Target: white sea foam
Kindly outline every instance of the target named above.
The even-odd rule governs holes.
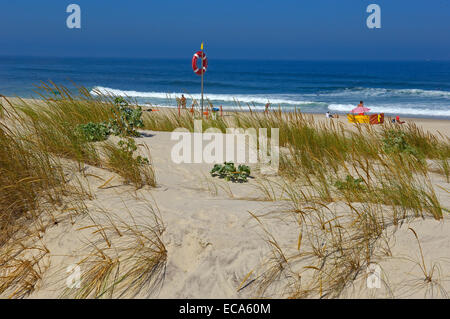
[[[413,89],[397,89],[375,88],[368,88],[356,87],[358,88],[344,89],[330,92],[315,94],[308,94],[308,96],[319,96],[342,97],[356,97],[360,98],[369,97],[407,97],[412,96],[426,98],[439,98],[450,99],[450,91],[433,90]]]
[[[355,108],[357,106],[353,104],[330,104],[328,107],[329,110],[344,112],[348,112]]]
[[[234,102],[237,100],[243,103],[255,103],[264,104],[269,101],[275,104],[299,105],[304,104],[320,104],[320,102],[308,101],[302,100],[306,97],[318,96],[327,97],[347,97],[360,99],[366,97],[407,97],[411,96],[427,98],[439,98],[450,99],[450,91],[414,89],[397,89],[375,88],[368,88],[356,87],[358,88],[345,89],[323,93],[295,94],[250,94],[246,95],[238,94],[205,94],[206,98],[216,101]],[[123,90],[98,86],[91,91],[92,94],[110,94],[120,96],[143,98],[174,99],[182,94],[196,99],[200,99],[200,94],[188,94],[176,92],[169,93],[163,92],[143,92],[131,90]]]
[[[412,89],[400,89],[398,90],[393,90],[397,93],[400,94],[417,95],[425,97],[439,97],[450,98],[450,91],[432,90]]]
[[[272,104],[303,105],[310,104],[324,104],[324,103],[309,101],[304,101],[286,98],[290,95],[284,95],[274,94],[270,95],[258,94],[249,95],[231,94],[205,94],[204,98],[213,101],[251,103],[264,104],[268,102]],[[118,96],[123,96],[139,98],[151,98],[171,100],[175,100],[176,97],[180,97],[183,94],[188,98],[192,98],[198,100],[202,97],[200,94],[172,93],[154,92],[143,92],[128,90],[121,90],[97,86],[90,93],[94,95],[99,94],[108,94]]]
[[[239,104],[244,111],[248,104],[253,104],[252,109],[264,109],[264,104],[270,102],[273,107],[280,105],[293,109],[296,106],[306,111],[314,111],[321,112],[327,109],[333,111],[348,112],[356,106],[356,104],[344,103],[349,100],[358,101],[368,96],[388,101],[390,97],[402,97],[413,96],[431,101],[428,103],[420,102],[420,104],[399,102],[395,104],[391,104],[378,101],[378,105],[372,106],[367,100],[367,107],[371,108],[371,112],[380,112],[394,114],[423,115],[430,116],[450,116],[450,108],[447,98],[450,98],[450,92],[434,90],[409,89],[355,88],[321,94],[251,94],[247,95],[237,94],[205,94],[205,99],[208,99],[216,105],[222,104],[226,110],[239,109]],[[90,92],[93,94],[109,94],[117,96],[125,96],[133,98],[139,98],[148,99],[151,104],[160,107],[176,107],[176,103],[175,99],[183,94],[188,98],[192,98],[198,100],[201,98],[200,94],[173,93],[155,92],[143,92],[131,90],[123,90],[97,86]],[[310,96],[320,97],[323,101],[326,96],[335,101],[341,97],[345,102],[340,104],[331,102],[327,103],[307,100]],[[439,98],[438,102],[432,98]]]

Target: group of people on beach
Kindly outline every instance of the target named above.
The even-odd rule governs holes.
[[[336,118],[334,117],[339,118],[339,116],[336,112],[334,115],[329,112],[331,111],[327,111],[325,115],[327,119]],[[392,123],[403,124],[405,123],[405,121],[401,121],[399,116],[397,115],[393,120],[392,118]],[[362,101],[361,100],[357,107],[361,109],[362,110],[371,110],[369,109],[365,109],[364,106],[364,102]],[[360,115],[365,115],[365,112],[361,112],[357,114]]]
[[[180,105],[182,109],[186,109],[186,105],[187,101],[183,93],[181,97],[179,100]],[[331,114],[330,111],[327,111],[325,115],[327,119],[335,118],[339,118],[339,114],[335,113],[336,114]],[[392,123],[395,123],[402,124],[406,122],[400,120],[399,115],[398,117],[397,115],[395,119],[392,119]],[[264,113],[268,113],[271,105],[270,101],[265,104],[265,108]],[[361,100],[357,107],[364,107],[364,102],[362,101]],[[364,113],[360,113],[357,115],[364,115]]]
[[[221,105],[218,107],[211,107],[211,109],[209,109],[207,108],[205,112],[202,113],[208,117],[211,111],[211,118],[215,119],[216,118],[216,114],[220,111],[220,114],[222,114],[222,107]],[[181,96],[181,98],[177,98],[177,102],[179,109],[186,109],[187,107],[187,102],[186,98],[183,93]],[[194,107],[195,103],[193,100],[190,112],[193,113],[194,113]]]
[[[326,118],[332,118],[336,117],[337,118],[339,117],[337,113],[333,115],[333,114],[330,113],[330,111],[327,111],[325,115],[326,115]]]
[[[183,95],[185,94],[182,94],[180,100],[179,98],[179,102],[178,102],[182,109],[186,109],[186,105],[187,101],[185,96]],[[269,110],[271,104],[270,103],[269,101],[267,104],[266,102],[265,109],[264,113],[265,112],[266,114]],[[216,109],[215,107],[214,109]],[[218,108],[217,110],[219,110]]]

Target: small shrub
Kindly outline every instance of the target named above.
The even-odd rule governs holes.
[[[413,155],[417,157],[419,156],[418,150],[412,146],[407,142],[406,135],[403,131],[397,130],[391,130],[393,129],[387,131],[385,136],[383,139],[383,150],[387,153],[405,153]]]
[[[143,120],[141,119],[142,115],[142,110],[139,106],[136,110],[128,107],[128,103],[123,98],[119,97],[115,99],[114,110],[115,118],[109,120],[109,122],[105,121],[100,123],[96,123],[90,122],[86,124],[81,124],[76,127],[76,131],[88,142],[103,141],[107,139],[110,134],[124,137],[128,136],[137,137],[141,135],[135,129],[144,127]]]
[[[105,122],[101,123],[94,123],[90,122],[86,124],[81,124],[77,126],[76,131],[86,140],[90,142],[103,141],[107,139],[110,134],[110,131],[107,124]]]
[[[225,162],[223,165],[219,164],[215,164],[213,168],[210,172],[213,177],[219,176],[219,178],[223,178],[227,181],[238,182],[247,182],[248,178],[250,175],[250,168],[245,165],[239,165],[237,170],[233,162]]]
[[[124,141],[125,140],[120,140],[118,143],[119,146],[124,155],[124,157],[129,157],[127,158],[133,159],[133,155],[134,153],[137,149],[137,147],[134,140],[129,138]],[[135,159],[136,163],[140,165],[149,164],[149,160],[146,158],[141,156],[137,156]]]
[[[115,100],[114,112],[116,117],[109,122],[108,127],[112,134],[119,136],[130,136],[139,137],[140,135],[137,131],[138,128],[143,128],[144,124],[142,118],[142,108],[139,106],[135,109],[129,107],[127,102],[121,97],[117,97]]]

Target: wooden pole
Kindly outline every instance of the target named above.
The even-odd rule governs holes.
[[[204,83],[203,68],[202,66],[201,84],[201,112],[203,118],[203,99]]]
[[[202,53],[201,70],[201,115],[203,118],[203,103],[204,97],[203,99],[204,87],[204,76],[203,61],[204,55],[203,44],[203,40],[202,42],[202,47],[201,49]]]

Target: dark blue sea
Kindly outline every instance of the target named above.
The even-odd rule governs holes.
[[[325,113],[328,109],[332,112],[348,112],[361,101],[374,112],[382,112],[392,115],[450,118],[450,62],[427,61],[415,62],[343,62],[216,60],[210,57],[208,70],[205,75],[205,97],[215,106],[223,105],[224,109],[237,107],[257,109],[263,109],[266,103],[288,110],[298,109],[304,112]],[[200,98],[200,77],[192,72],[190,58],[184,60],[87,58],[0,57],[0,94],[8,96],[36,97],[35,88],[40,82],[49,80],[74,90],[73,83],[88,88],[93,94],[104,93],[127,96],[136,99],[138,103],[157,106],[176,106],[175,98],[184,93],[188,99],[188,107],[194,99]]]

